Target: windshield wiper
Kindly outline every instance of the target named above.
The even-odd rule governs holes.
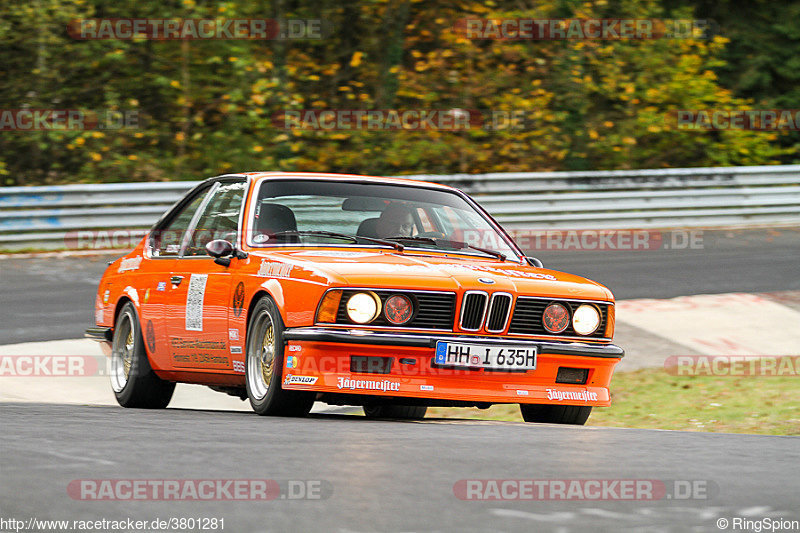
[[[467,248],[493,256],[501,261],[506,261],[507,257],[506,255],[500,252],[492,250],[474,246],[467,243],[452,241],[456,244],[460,244],[462,248]]]
[[[437,239],[428,237],[416,236],[393,236],[386,239],[410,241],[413,242],[424,242],[431,243],[437,246],[441,244],[455,248],[465,248],[470,249],[490,255],[502,261],[506,260],[507,256],[500,252],[474,246],[464,242],[444,239]]]
[[[350,241],[357,243],[362,240],[388,246],[402,252],[405,246],[400,243],[387,240],[373,238],[320,230],[287,230],[289,231],[284,231],[266,234],[269,236],[292,235],[313,235],[352,240]]]
[[[442,242],[436,239],[428,237],[416,236],[391,236],[384,239],[391,240],[402,240],[414,242],[425,242],[434,244],[438,244],[438,242]]]

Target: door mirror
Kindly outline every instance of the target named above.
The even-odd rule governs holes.
[[[208,255],[217,258],[227,257],[232,255],[234,250],[233,245],[228,241],[219,239],[209,242],[205,247]]]
[[[538,259],[534,257],[525,257],[525,258],[529,265],[539,268],[543,268],[543,266],[542,262]]]

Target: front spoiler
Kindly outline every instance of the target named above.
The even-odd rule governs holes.
[[[559,342],[539,341],[523,338],[517,339],[505,337],[470,336],[447,334],[419,334],[383,333],[370,330],[324,328],[316,327],[287,328],[284,333],[285,340],[373,345],[435,348],[437,341],[464,342],[489,342],[499,345],[505,344],[512,345],[529,344],[537,346],[539,353],[606,358],[622,358],[625,350],[613,344],[595,345],[572,342]]]

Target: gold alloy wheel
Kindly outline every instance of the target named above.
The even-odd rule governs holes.
[[[264,311],[257,317],[253,328],[254,340],[247,354],[247,380],[252,397],[257,400],[261,400],[267,395],[275,369],[276,344],[274,324],[272,318],[268,312]]]
[[[136,348],[135,341],[134,319],[130,311],[126,310],[120,316],[116,326],[112,349],[110,376],[111,385],[113,390],[119,394],[127,384],[130,377]]]
[[[132,327],[127,336],[125,347],[125,351],[123,354],[122,360],[124,372],[125,379],[129,379],[132,363],[134,346],[133,337]]]
[[[268,387],[271,380],[274,368],[274,327],[271,322],[266,329],[263,337],[260,361],[261,373],[264,382]]]

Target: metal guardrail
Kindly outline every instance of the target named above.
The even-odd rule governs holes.
[[[800,165],[780,166],[722,167],[617,171],[543,172],[402,176],[408,178],[449,184],[468,192],[508,229],[521,230],[600,228],[705,227],[749,224],[800,223]],[[62,248],[81,231],[142,229],[151,226],[161,214],[197,182],[145,182],[126,184],[86,184],[61,186],[0,188],[0,249],[43,248]]]

